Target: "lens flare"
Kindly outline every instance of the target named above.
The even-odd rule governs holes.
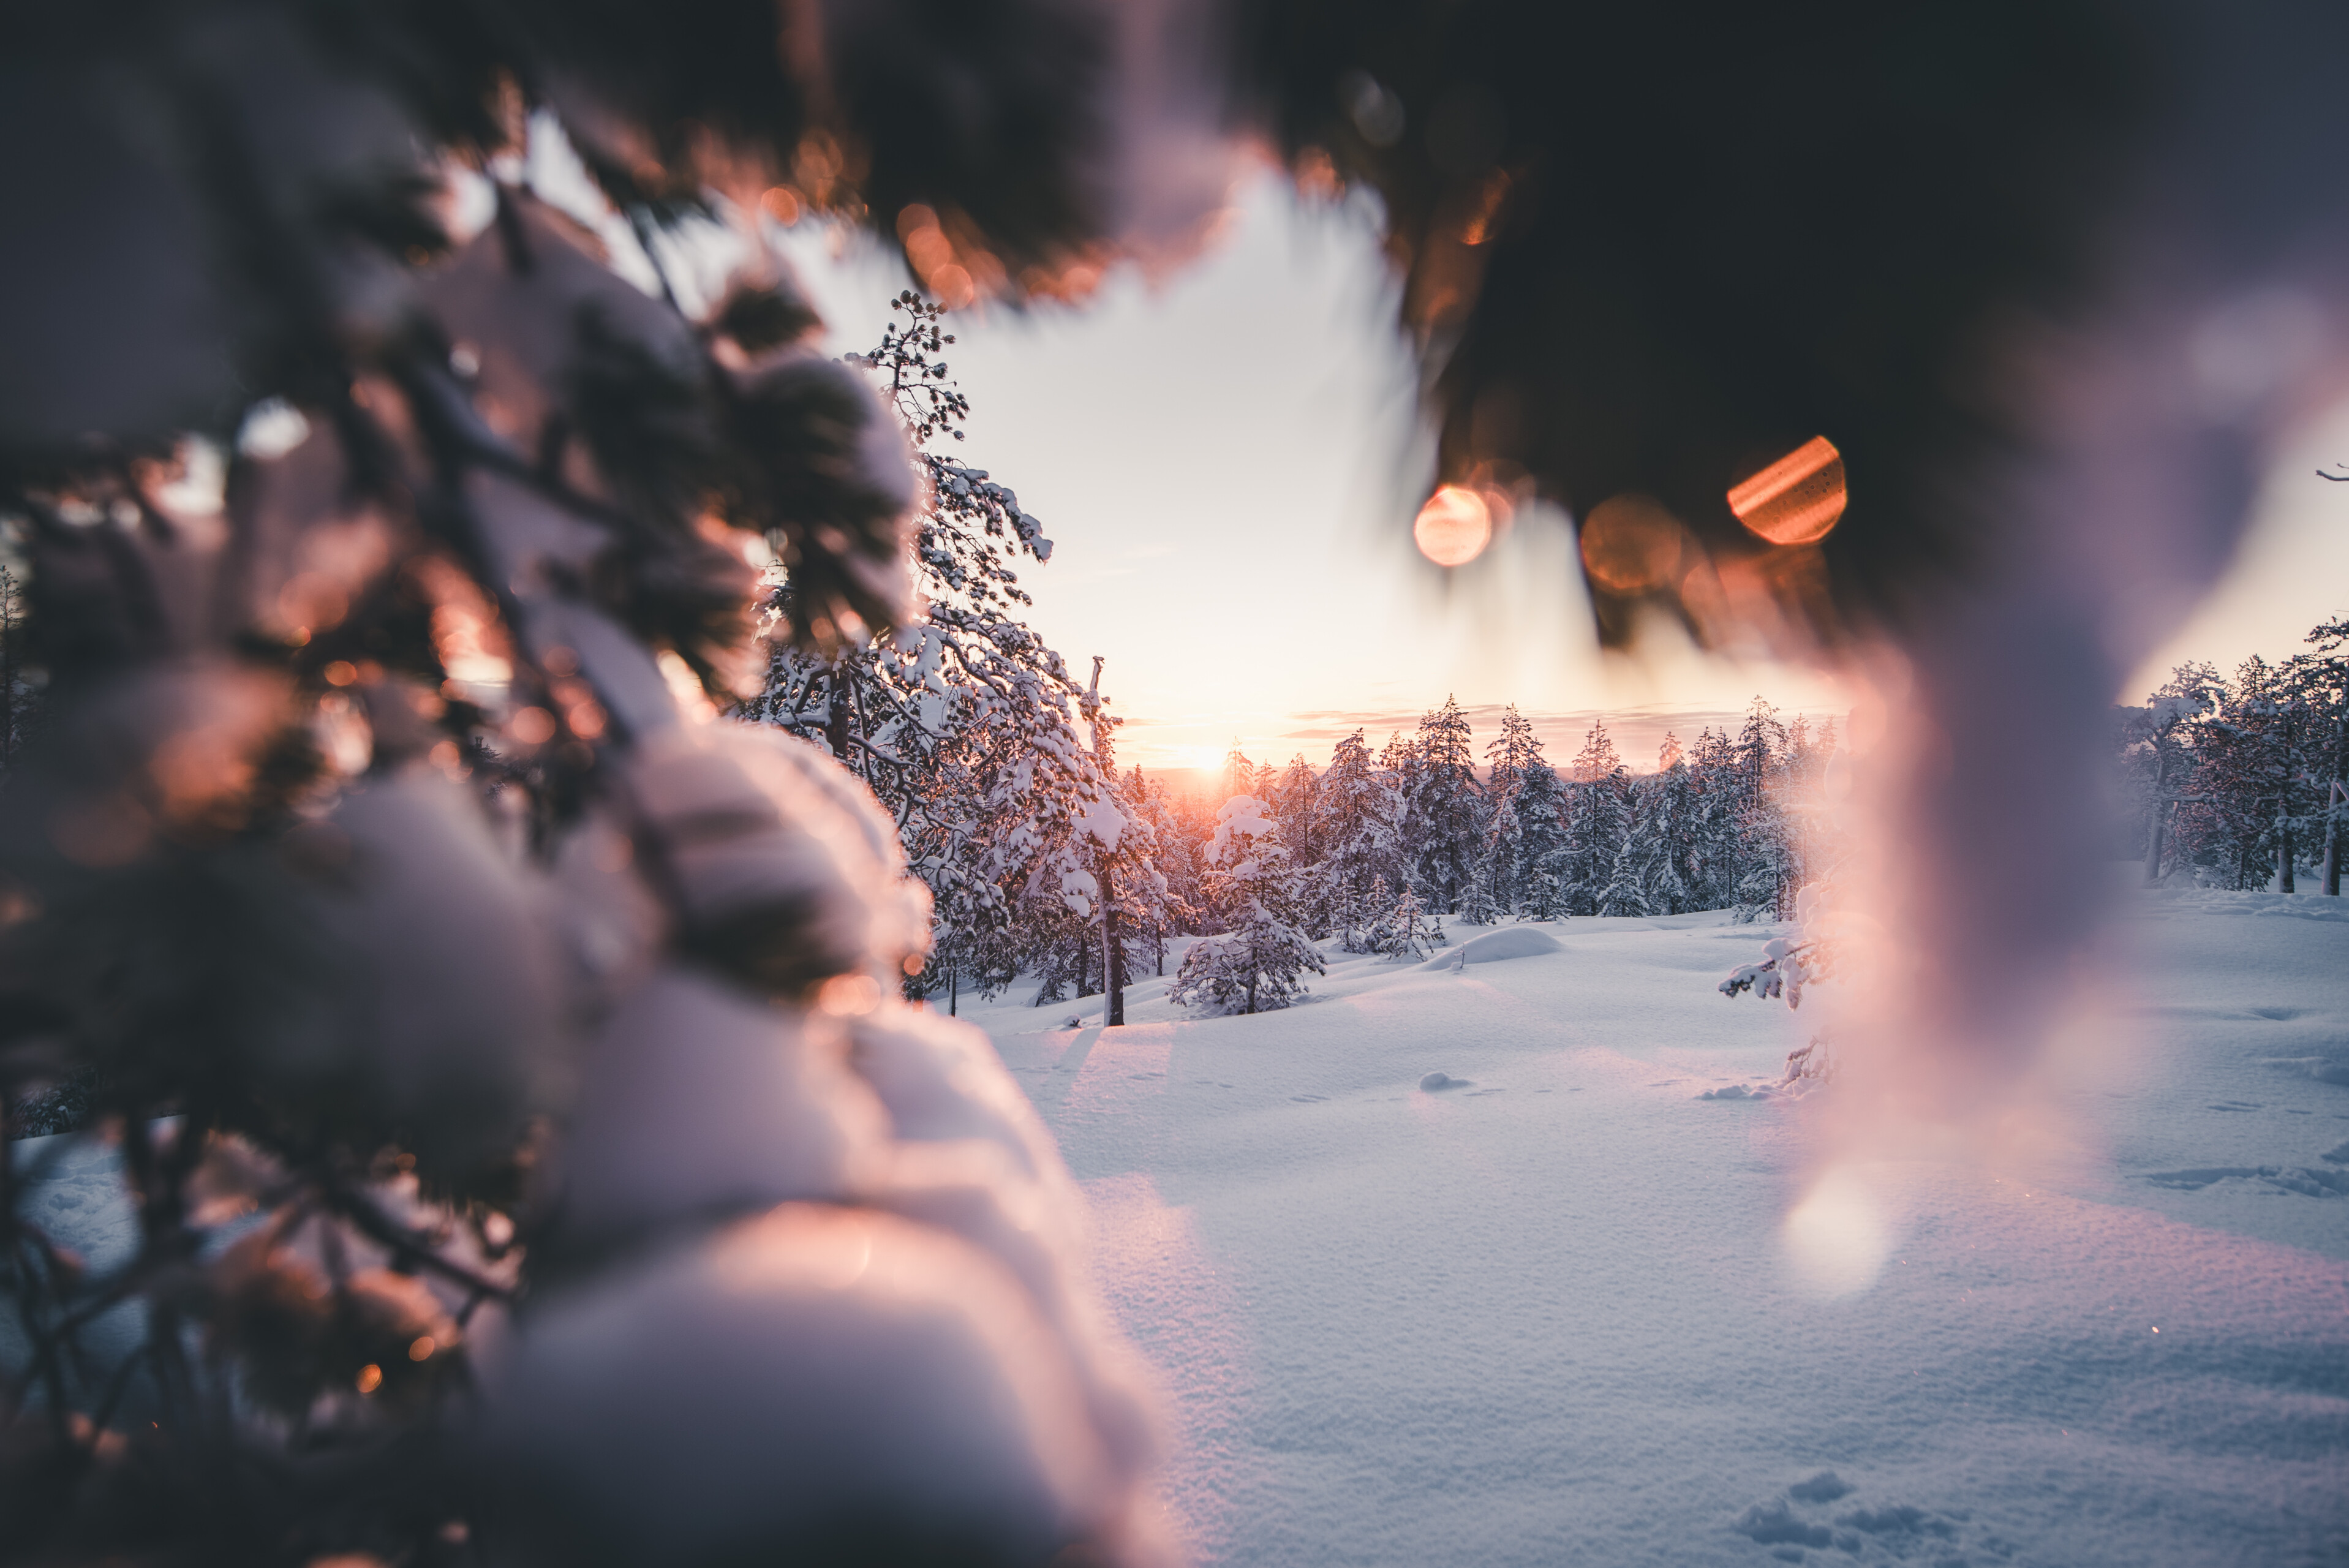
[[[1847,505],[1845,468],[1839,450],[1823,437],[1816,437],[1726,492],[1730,509],[1750,531],[1775,545],[1811,544],[1824,538],[1838,523]]]
[[[1489,505],[1476,491],[1462,486],[1448,485],[1439,488],[1420,511],[1413,525],[1413,538],[1422,553],[1434,564],[1454,568],[1475,560],[1484,550],[1493,535],[1493,521]]]
[[[1844,1165],[1826,1171],[1785,1217],[1781,1235],[1785,1252],[1801,1284],[1812,1294],[1827,1300],[1853,1295],[1871,1287],[1880,1273],[1892,1242],[1891,1227],[1863,1171]]]
[[[1615,594],[1633,594],[1650,591],[1676,579],[1682,573],[1685,531],[1678,519],[1657,500],[1641,494],[1624,494],[1604,500],[1584,520],[1580,532],[1580,547],[1586,573],[1594,584]]]

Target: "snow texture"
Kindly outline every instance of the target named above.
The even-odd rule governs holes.
[[[1031,1008],[973,1008],[1058,1139],[1092,1203],[1102,1282],[1128,1333],[1160,1369],[1177,1427],[1169,1501],[1202,1563],[1237,1565],[1953,1563],[2052,1568],[2336,1562],[2349,1537],[2349,1207],[2327,1182],[2349,1160],[2349,1086],[2311,1075],[2309,1060],[2349,1060],[2349,1004],[2339,989],[2349,934],[2319,896],[2189,895],[2143,899],[2115,939],[2105,1037],[2063,1059],[2044,1099],[2068,1151],[2036,1161],[1928,1149],[1840,1175],[1816,1169],[1837,1088],[1757,1099],[1815,1021],[1721,999],[1713,980],[1785,928],[1726,925],[1722,915],[1574,920],[1545,927],[1559,952],[1451,974],[1334,954],[1312,1006],[1259,1016],[1186,1019],[1144,978],[1128,990],[1126,1027],[1035,1030]],[[1475,1085],[1414,1093],[1435,1051]]]

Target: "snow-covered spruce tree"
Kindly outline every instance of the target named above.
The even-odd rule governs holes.
[[[1423,716],[1412,754],[1417,765],[1404,798],[1413,854],[1409,867],[1413,879],[1441,909],[1452,909],[1473,882],[1484,836],[1485,803],[1483,788],[1475,777],[1471,727],[1454,700],[1448,696],[1443,706]]]
[[[1166,850],[1138,774],[1122,780],[1115,769],[1113,732],[1117,721],[1097,692],[1102,660],[1095,658],[1094,684],[1084,695],[1084,708],[1093,729],[1092,757],[1106,789],[1079,820],[1083,832],[1070,841],[1075,856],[1046,862],[1058,874],[1047,888],[1040,874],[1030,878],[1034,890],[1020,906],[1034,912],[1015,928],[1027,934],[1025,964],[1040,981],[1036,1006],[1060,1001],[1063,991],[1078,995],[1104,995],[1108,1002],[1103,1022],[1123,1024],[1123,988],[1139,962],[1163,968],[1163,937],[1189,916],[1159,863]]]
[[[1279,781],[1269,799],[1278,819],[1284,826],[1284,838],[1292,859],[1300,870],[1309,871],[1318,865],[1323,854],[1317,830],[1320,816],[1319,809],[1319,779],[1300,751],[1280,773]]]
[[[1664,839],[1664,856],[1652,897],[1661,900],[1667,913],[1678,913],[1705,908],[1702,859],[1702,804],[1695,771],[1674,735],[1668,733],[1660,749],[1657,773],[1642,784],[1649,796],[1644,809],[1652,825],[1649,830]]]
[[[1377,760],[1377,774],[1396,802],[1395,830],[1395,866],[1390,880],[1397,885],[1411,878],[1423,843],[1423,822],[1411,804],[1417,798],[1423,769],[1414,741],[1399,732],[1392,732]]]
[[[769,12],[733,30],[611,8],[191,4],[16,29],[0,69],[26,242],[12,247],[0,418],[0,512],[26,562],[30,674],[47,680],[43,725],[12,759],[0,826],[0,1091],[91,1074],[92,1136],[119,1140],[133,1234],[81,1258],[36,1201],[57,1145],[0,1148],[0,1283],[15,1326],[0,1371],[0,1483],[10,1556],[48,1562],[579,1564],[1158,1560],[1139,1488],[1149,1422],[1077,1262],[1072,1190],[1047,1138],[979,1036],[897,1005],[895,984],[926,944],[926,901],[865,788],[792,738],[697,717],[754,676],[752,547],[791,565],[785,637],[823,650],[909,620],[909,453],[861,377],[812,349],[812,316],[751,219],[761,188],[853,216],[936,201],[967,260],[1020,276],[1096,253],[1081,81],[1102,55],[1090,25],[1041,8],[948,43],[915,12],[879,30],[851,14],[787,61]],[[599,241],[517,183],[559,114],[608,198]],[[664,287],[662,228],[730,222],[744,262],[720,297]]]
[[[1566,851],[1560,867],[1571,913],[1586,915],[1598,913],[1599,898],[1613,882],[1615,867],[1630,830],[1630,778],[1601,720],[1595,722],[1572,766],[1572,780],[1567,790]]]
[[[1512,703],[1504,708],[1500,735],[1485,748],[1488,769],[1485,789],[1488,805],[1478,876],[1494,905],[1503,913],[1516,913],[1521,902],[1523,826],[1514,805],[1527,769],[1542,760],[1541,745],[1530,724]]]
[[[1402,804],[1393,784],[1370,755],[1359,727],[1334,746],[1331,761],[1319,779],[1315,799],[1314,838],[1320,850],[1319,872],[1324,888],[1343,889],[1360,913],[1356,923],[1384,913],[1383,879],[1401,876],[1399,837]],[[1382,884],[1380,895],[1372,897],[1373,882]]]
[[[1594,913],[1602,916],[1643,916],[1671,913],[1669,825],[1659,819],[1661,792],[1646,788],[1644,779],[1630,790],[1631,816],[1608,871],[1607,881],[1594,897]]]
[[[2314,798],[2321,801],[2313,816],[2303,822],[2303,840],[2318,856],[2322,892],[2327,896],[2339,896],[2345,840],[2349,840],[2349,658],[2342,651],[2349,643],[2349,622],[2337,618],[2313,628],[2304,639],[2315,651],[2293,657],[2295,678],[2312,712],[2313,732],[2309,738]]]
[[[2230,872],[2233,887],[2295,891],[2299,850],[2298,824],[2322,813],[2331,771],[2317,757],[2329,758],[2337,728],[2318,687],[2301,680],[2292,665],[2275,665],[2255,655],[2244,662],[2221,691],[2216,710],[2196,721],[2203,768],[2215,861]]]
[[[1524,832],[1516,812],[1517,788],[1513,786],[1509,791],[1494,799],[1477,874],[1480,886],[1497,916],[1520,913],[1525,893]]]
[[[1131,975],[1146,965],[1163,975],[1165,938],[1191,928],[1198,917],[1168,869],[1178,861],[1175,841],[1178,829],[1160,785],[1146,779],[1138,765],[1118,779],[1116,799],[1128,824],[1120,837],[1115,856],[1121,928]]]
[[[1326,972],[1321,957],[1301,923],[1299,875],[1290,862],[1278,829],[1260,799],[1237,795],[1224,803],[1205,855],[1227,929],[1196,942],[1186,954],[1177,978],[1167,993],[1172,1001],[1221,1012],[1248,1014],[1287,1007],[1304,991],[1303,975]]]
[[[1044,1002],[1083,982],[1085,923],[1095,919],[1090,859],[1114,840],[1122,820],[1099,757],[1078,729],[1088,692],[1019,614],[1032,603],[1016,570],[1023,557],[1048,562],[1051,543],[1009,488],[951,453],[970,409],[941,355],[955,340],[944,328],[945,309],[907,290],[891,303],[902,315],[871,352],[848,357],[874,376],[916,450],[925,488],[913,560],[926,622],[826,649],[778,647],[750,716],[823,745],[870,785],[895,822],[910,864],[932,892],[935,962],[911,987],[923,995],[992,994],[1021,968],[1045,972]],[[781,568],[773,614],[790,614],[796,584]]]
[[[1566,918],[1570,912],[1568,858],[1571,843],[1566,821],[1567,788],[1547,761],[1537,758],[1524,769],[1509,804],[1519,835],[1516,855],[1520,883],[1520,913],[1526,918],[1542,922]]]
[[[1788,913],[1781,906],[1800,886],[1784,802],[1772,788],[1784,767],[1787,733],[1774,707],[1757,694],[1733,744],[1735,855],[1731,904],[1740,921],[1781,919]]]
[[[1481,926],[1494,923],[1503,912],[1491,892],[1491,884],[1495,875],[1489,852],[1480,856],[1470,875],[1464,882],[1456,903],[1456,914],[1462,923]]]
[[[1368,954],[1382,954],[1387,950],[1384,944],[1391,929],[1391,919],[1396,903],[1383,875],[1374,875],[1370,889],[1360,905],[1361,921],[1357,944],[1347,951]]]

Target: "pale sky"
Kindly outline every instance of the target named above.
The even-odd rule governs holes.
[[[1662,732],[1728,722],[1758,692],[1792,715],[1841,716],[1850,702],[1833,679],[1767,660],[1711,657],[1665,637],[1633,660],[1596,652],[1569,536],[1558,519],[1535,514],[1448,583],[1412,548],[1407,522],[1428,477],[1432,450],[1413,415],[1412,363],[1394,325],[1393,291],[1365,208],[1309,209],[1268,176],[1246,190],[1221,243],[1204,260],[1154,288],[1131,273],[1113,279],[1088,306],[949,316],[959,340],[947,360],[975,408],[963,456],[1014,487],[1056,543],[1051,563],[1024,575],[1036,598],[1031,622],[1081,675],[1105,655],[1105,686],[1124,716],[1121,759],[1157,768],[1213,765],[1236,738],[1255,760],[1325,759],[1333,742],[1359,723],[1375,745],[1450,694],[1471,712],[1480,752],[1505,702],[1534,717],[1555,761],[1571,758],[1592,716],[1604,714],[1627,761],[1651,767]],[[2120,696],[2137,697],[2178,659],[2289,655],[2315,621],[2349,610],[2349,487],[2318,480],[2317,466],[2349,460],[2349,407],[2316,422],[2281,452],[2239,567]],[[834,350],[870,347],[905,277],[893,256],[805,222],[786,242],[833,331]]]
[[[1849,705],[1830,682],[1767,663],[1742,665],[1664,647],[1641,663],[1596,653],[1570,538],[1557,517],[1533,515],[1449,583],[1413,548],[1408,527],[1433,460],[1414,416],[1412,362],[1396,326],[1393,290],[1362,208],[1307,209],[1268,177],[1246,190],[1224,239],[1207,257],[1155,288],[1127,273],[1083,308],[949,316],[958,339],[947,360],[975,408],[963,455],[1014,488],[1056,544],[1050,563],[1024,576],[1036,599],[1031,622],[1082,676],[1095,653],[1107,657],[1104,685],[1125,717],[1120,758],[1161,768],[1216,763],[1236,738],[1256,760],[1326,759],[1333,741],[1361,724],[1374,746],[1451,694],[1471,712],[1480,751],[1508,701],[1535,718],[1555,759],[1570,758],[1593,716],[1605,715],[1628,761],[1651,766],[1663,730],[1722,722],[1762,692],[1786,713],[1839,714]],[[871,346],[905,277],[894,259],[803,222],[790,245],[841,349]]]
[[[2302,638],[2317,623],[2349,613],[2349,484],[2323,481],[2315,471],[2349,472],[2349,403],[2307,421],[2278,447],[2236,562],[2213,592],[2140,666],[2121,695],[2123,701],[2140,702],[2179,664],[2199,658],[2227,673],[2254,652],[2274,662],[2308,649]]]

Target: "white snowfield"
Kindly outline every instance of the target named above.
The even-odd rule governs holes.
[[[1761,1095],[1814,1017],[1713,989],[1775,931],[1706,915],[1547,925],[1559,949],[1452,969],[1338,957],[1307,1005],[1257,1017],[1182,1018],[1153,979],[1130,990],[1126,1027],[1043,1030],[1099,1002],[1035,1011],[1022,991],[975,1010],[1057,1135],[1093,1207],[1099,1273],[1129,1334],[1160,1368],[1176,1430],[1165,1495],[1202,1563],[1281,1565],[1930,1563],[2076,1565],[2340,1563],[2349,1546],[2349,902],[2294,895],[2137,895],[2116,933],[2109,1006],[2057,1099],[2075,1149],[2063,1173],[1924,1153],[1814,1181],[1826,1097]]]

